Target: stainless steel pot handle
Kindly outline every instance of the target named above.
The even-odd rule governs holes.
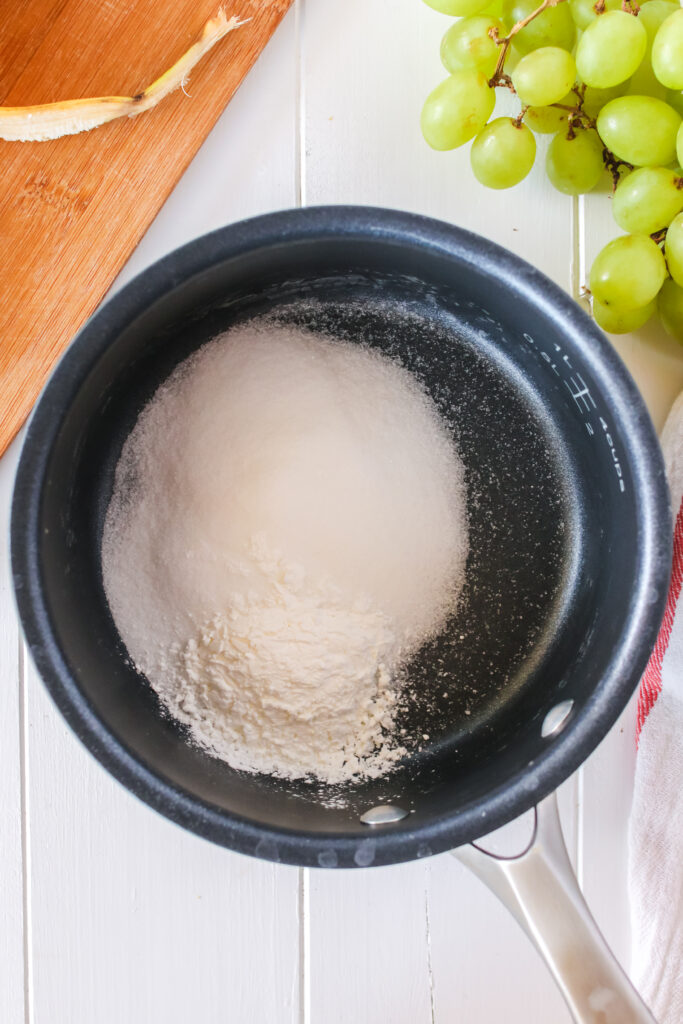
[[[536,806],[534,834],[529,845],[521,855],[510,858],[498,857],[473,844],[453,851],[454,855],[477,875],[499,898],[521,925],[548,965],[577,1024],[655,1024],[654,1019],[612,954],[589,911],[581,893],[564,842],[555,793]]]

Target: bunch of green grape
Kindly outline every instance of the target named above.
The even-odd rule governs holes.
[[[470,155],[473,174],[483,185],[497,190],[512,187],[528,176],[536,157],[536,134],[552,135],[545,162],[547,176],[558,191],[573,196],[591,191],[610,174],[613,188],[612,206],[615,222],[626,233],[608,243],[595,258],[590,275],[593,315],[603,330],[621,334],[639,328],[657,311],[666,330],[683,343],[683,10],[676,0],[534,0],[424,0],[431,8],[456,18],[443,37],[440,56],[449,76],[430,93],[422,109],[421,126],[426,141],[436,150],[450,150],[472,140]],[[498,86],[514,91],[520,101],[520,115],[491,118]]]

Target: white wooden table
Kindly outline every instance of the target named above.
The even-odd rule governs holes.
[[[72,736],[45,693],[21,645],[4,550],[0,570],[0,1021],[11,1024],[353,1024],[565,1024],[569,1016],[536,954],[505,910],[449,855],[395,868],[332,872],[297,870],[240,857],[186,833],[145,807],[109,777]],[[592,255],[614,232],[605,195],[575,201],[555,193],[543,177],[542,158],[526,182],[510,192],[487,192],[472,179],[467,150],[436,155],[422,142],[417,122],[423,97],[442,76],[437,46],[448,21],[414,0],[295,0],[294,7],[136,251],[118,285],[173,248],[210,229],[261,212],[304,204],[351,202],[398,207],[440,217],[493,238],[539,267],[577,297]],[[565,829],[579,876],[599,923],[622,962],[627,962],[629,941],[625,865],[625,836],[634,758],[633,704],[603,744],[561,793]],[[618,348],[639,383],[658,427],[683,383],[682,350],[652,326],[635,338],[619,339]],[[0,462],[0,539],[4,543],[18,443]]]

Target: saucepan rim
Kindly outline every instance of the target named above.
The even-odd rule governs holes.
[[[18,466],[12,505],[11,552],[16,601],[28,646],[49,693],[73,730],[102,765],[134,794],[181,826],[233,850],[281,862],[307,866],[364,866],[394,863],[454,848],[494,829],[521,814],[551,792],[581,764],[602,739],[625,706],[647,662],[663,615],[671,561],[671,526],[668,492],[659,442],[637,387],[609,341],[572,299],[542,273],[499,245],[452,225],[409,213],[372,207],[332,206],[303,208],[269,214],[218,229],[179,248],[145,270],[105,303],[79,332],[48,381],[29,422]],[[468,264],[509,290],[519,303],[533,306],[581,350],[583,360],[610,401],[612,415],[618,418],[638,494],[637,515],[640,540],[640,566],[621,643],[600,685],[555,741],[529,766],[478,800],[412,828],[409,820],[356,836],[315,833],[265,826],[203,801],[156,773],[111,732],[72,677],[54,635],[41,582],[38,537],[41,499],[50,454],[64,416],[87,374],[128,324],[181,283],[222,262],[261,248],[332,238],[384,240],[439,252],[461,265]]]

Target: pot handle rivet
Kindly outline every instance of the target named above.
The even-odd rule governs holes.
[[[541,734],[543,738],[547,738],[556,735],[564,728],[568,721],[574,706],[574,700],[568,699],[559,703],[549,710],[544,719],[541,728]]]
[[[371,826],[386,824],[397,822],[405,818],[409,812],[402,808],[392,805],[377,805],[363,813],[360,817],[360,821],[364,824]]]

